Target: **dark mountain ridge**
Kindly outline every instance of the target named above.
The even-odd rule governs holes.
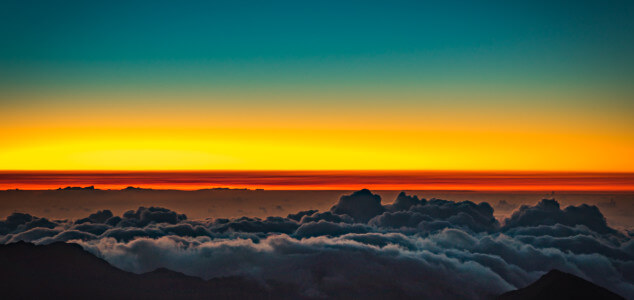
[[[85,251],[79,245],[59,242],[46,245],[38,245],[22,242],[0,245],[0,281],[3,299],[41,299],[48,298],[59,299],[63,298],[78,299],[205,299],[215,298],[226,299],[264,299],[301,298],[293,289],[281,285],[265,287],[255,282],[239,277],[218,278],[206,280],[161,268],[144,274],[137,274],[124,271],[112,266],[107,262]]]
[[[538,280],[526,287],[499,295],[498,300],[521,300],[536,299],[547,300],[551,299],[564,300],[602,299],[603,300],[623,300],[626,299],[604,288],[586,280],[571,274],[554,269],[544,275]]]
[[[70,298],[75,299],[145,299],[149,298],[162,299],[207,299],[211,298],[230,299],[297,299],[306,298],[297,289],[287,285],[269,283],[265,286],[244,278],[236,277],[218,278],[207,280],[162,268],[143,274],[137,274],[124,271],[112,266],[107,262],[85,251],[77,244],[59,242],[46,245],[36,245],[29,243],[19,242],[0,246],[0,280],[3,297],[10,299]],[[552,270],[527,287],[499,295],[498,300],[553,299],[625,299],[620,296],[604,288],[576,276],[556,270]]]

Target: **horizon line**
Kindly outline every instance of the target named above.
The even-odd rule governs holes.
[[[216,191],[239,191],[262,192],[302,192],[306,191],[321,192],[334,192],[343,191],[348,192],[352,191],[367,190],[374,192],[437,192],[460,193],[541,193],[539,192],[552,193],[553,197],[558,193],[634,193],[634,189],[628,190],[591,189],[587,190],[579,189],[580,190],[568,189],[559,190],[545,189],[480,189],[415,189],[417,188],[410,189],[366,188],[321,188],[305,189],[297,188],[281,189],[237,187],[215,187],[188,189],[180,188],[156,188],[137,186],[130,186],[123,188],[106,188],[94,186],[69,186],[61,187],[54,188],[16,188],[0,189],[0,192],[23,191],[69,191],[73,192],[82,191],[157,191],[193,192]]]
[[[562,171],[499,171],[397,170],[174,170],[170,171],[108,170],[25,170],[23,171],[0,171],[0,188],[12,189],[17,188],[46,189],[70,186],[97,186],[101,188],[121,189],[130,186],[142,186],[146,188],[177,189],[195,190],[217,187],[280,190],[353,190],[365,188],[379,190],[538,190],[542,191],[555,190],[621,190],[634,191],[634,172],[584,172]]]
[[[575,173],[620,174],[634,174],[634,170],[628,171],[589,170],[550,170],[528,169],[437,169],[0,169],[0,173],[3,172],[462,172],[466,173],[487,172],[507,172],[511,173],[516,172],[562,173]]]

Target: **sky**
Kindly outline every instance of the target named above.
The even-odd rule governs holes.
[[[109,1],[105,2],[5,0],[0,3],[0,170],[507,170],[634,172],[634,1],[528,1],[522,4],[505,1],[206,1]]]

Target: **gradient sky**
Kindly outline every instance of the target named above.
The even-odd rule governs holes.
[[[625,1],[441,1],[285,1],[281,2],[247,1],[2,1],[0,5],[0,170],[305,169],[391,169],[492,170],[634,171],[634,1]]]

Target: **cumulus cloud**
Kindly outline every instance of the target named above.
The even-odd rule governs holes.
[[[392,205],[386,205],[386,209],[389,211],[401,211],[410,209],[412,206],[424,204],[426,203],[426,199],[420,199],[415,195],[408,195],[404,192],[400,192]]]
[[[157,207],[140,207],[135,211],[128,211],[123,214],[123,218],[120,222],[122,226],[134,226],[141,227],[151,223],[166,223],[175,224],[188,218],[183,214],[179,214],[175,212],[168,209]]]
[[[0,234],[5,234],[9,233],[13,231],[20,231],[20,232],[34,228],[40,228],[38,227],[49,228],[53,228],[57,226],[57,223],[52,222],[45,218],[40,218],[29,215],[31,214],[19,213],[16,212],[7,217],[4,221],[0,221]]]
[[[513,213],[511,217],[505,220],[505,228],[521,227],[543,225],[552,225],[559,224],[572,226],[579,225],[585,225],[590,229],[598,233],[615,233],[616,231],[608,226],[605,218],[596,206],[592,206],[585,204],[578,206],[569,206],[562,210],[558,202],[553,199],[544,199],[535,206],[529,206],[525,205],[521,206],[519,210]]]
[[[356,297],[443,298],[488,299],[503,292],[522,287],[532,282],[548,271],[555,268],[582,277],[630,298],[634,298],[634,243],[630,236],[609,227],[598,208],[586,205],[562,207],[554,200],[544,200],[534,206],[523,206],[501,223],[493,217],[494,210],[488,203],[458,202],[435,199],[427,200],[401,193],[391,205],[382,205],[380,197],[366,189],[344,196],[328,211],[304,211],[284,217],[189,220],[186,216],[164,208],[143,207],[116,217],[108,210],[97,212],[77,221],[52,221],[17,212],[0,223],[0,243],[23,241],[45,244],[60,241],[74,242],[121,269],[139,273],[165,268],[206,279],[227,276],[245,276],[266,285],[273,281],[294,285],[307,297],[332,297],[345,294]]]
[[[493,209],[489,204],[485,202],[478,204],[468,201],[458,202],[435,199],[427,201],[407,196],[401,193],[394,204],[388,208],[391,210],[384,213],[371,219],[369,223],[378,227],[401,228],[416,228],[416,232],[420,233],[424,232],[428,233],[433,232],[447,228],[461,228],[475,232],[491,232],[495,231],[499,228],[499,224],[493,215]]]
[[[342,215],[349,215],[357,222],[366,222],[373,217],[382,213],[386,210],[381,204],[381,199],[380,195],[372,194],[367,188],[359,191],[355,192],[350,195],[346,195],[342,196],[337,204],[331,208],[331,213]]]
[[[78,224],[89,222],[94,223],[104,223],[113,216],[112,212],[109,210],[103,210],[95,213],[91,214],[86,218],[81,219],[76,221],[75,223]]]
[[[330,237],[343,235],[349,233],[363,233],[370,232],[372,228],[363,224],[359,224],[337,223],[321,220],[317,222],[311,222],[303,224],[296,230],[294,236],[301,238],[321,236],[325,236]]]

